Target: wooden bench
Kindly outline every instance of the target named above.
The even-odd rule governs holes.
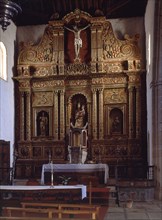
[[[98,218],[100,206],[94,205],[75,204],[62,204],[44,203],[34,203],[22,202],[21,204],[23,208],[31,207],[48,208],[58,208],[62,214],[60,213],[59,214],[61,217],[63,213],[64,214],[70,214],[69,212],[71,212],[71,214],[75,214],[75,215],[80,214],[88,214],[92,216],[92,219],[96,219]]]
[[[21,217],[23,216],[19,217],[4,217],[0,216],[0,220],[49,220],[49,218],[44,218],[40,217],[42,218],[38,217],[40,218],[36,217]],[[75,218],[70,218],[72,217],[68,218],[63,218],[60,220],[72,220],[70,219],[77,220],[85,220],[85,218],[77,218],[79,217]],[[52,218],[52,220],[58,220],[58,218]],[[90,218],[91,219],[87,218],[86,218],[86,220],[93,220]]]
[[[0,216],[0,220],[40,220],[40,217],[22,217],[24,216],[18,217],[14,217],[12,216],[13,217],[6,216],[2,216],[4,217]],[[41,217],[41,220],[49,220],[49,218],[45,218]],[[56,220],[59,218],[52,218],[52,220]]]
[[[3,215],[10,217],[17,217],[21,216],[26,217],[27,213],[31,214],[29,215],[37,214],[38,216],[44,214],[48,219],[53,217],[54,212],[55,213],[58,214],[59,212],[59,210],[50,209],[46,208],[48,209],[34,208],[30,208],[14,207],[3,207]]]
[[[22,207],[3,207],[3,213],[10,217],[15,217],[14,212],[15,214],[15,210],[20,216],[20,214],[24,217],[26,217],[26,214],[29,213],[30,215],[33,214],[43,214],[50,219],[57,217],[57,219],[64,219],[65,216],[66,218],[71,215],[77,216],[77,220],[78,218],[78,217],[87,215],[89,219],[90,219],[94,220],[99,219],[99,211],[100,207],[98,206],[93,205],[77,204],[62,204],[42,203],[31,203],[23,202],[21,203]]]

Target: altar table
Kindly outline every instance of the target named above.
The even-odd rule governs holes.
[[[57,172],[91,172],[104,171],[105,175],[104,176],[104,182],[107,183],[108,177],[108,165],[106,164],[54,164],[48,163],[50,164],[45,164],[42,166],[41,181],[42,186],[44,183],[44,174],[45,172],[49,172],[53,171],[54,173]]]
[[[33,186],[17,185],[0,185],[0,193],[5,192],[9,192],[7,193],[17,191],[21,192],[28,191],[42,191],[47,190],[45,191],[56,190],[66,190],[81,189],[82,193],[82,199],[86,197],[87,197],[87,187],[84,185],[65,185],[43,186]]]

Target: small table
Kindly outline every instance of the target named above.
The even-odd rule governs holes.
[[[48,163],[50,164],[45,164],[42,166],[41,183],[43,186],[44,182],[44,173],[47,172],[51,172],[52,169],[54,173],[55,172],[77,172],[75,173],[84,172],[91,172],[104,171],[105,173],[104,178],[104,182],[106,185],[108,178],[108,170],[109,172],[108,165],[106,164],[54,164]]]

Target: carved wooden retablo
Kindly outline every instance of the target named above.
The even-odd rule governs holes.
[[[19,154],[17,162],[16,173],[16,177],[23,177],[40,176],[42,164],[48,162],[49,152],[51,152],[53,163],[66,163],[68,158],[69,135],[70,135],[71,124],[83,123],[83,127],[87,122],[87,160],[99,161],[104,163],[113,164],[117,162],[123,164],[143,162],[145,157],[146,139],[144,132],[146,128],[145,101],[145,73],[142,68],[142,62],[140,49],[138,45],[139,35],[131,37],[126,34],[123,40],[119,40],[114,34],[111,23],[104,17],[93,17],[85,12],[78,10],[73,11],[60,20],[54,20],[49,22],[39,43],[20,43],[17,70],[17,74],[14,78],[16,90],[16,139],[15,146]],[[76,121],[75,114],[78,103],[85,108],[84,122]]]

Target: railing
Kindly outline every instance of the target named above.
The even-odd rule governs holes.
[[[154,166],[140,165],[131,166],[127,165],[109,165],[109,177],[111,178],[115,178],[117,180],[123,179],[126,180],[147,180],[154,181]]]

